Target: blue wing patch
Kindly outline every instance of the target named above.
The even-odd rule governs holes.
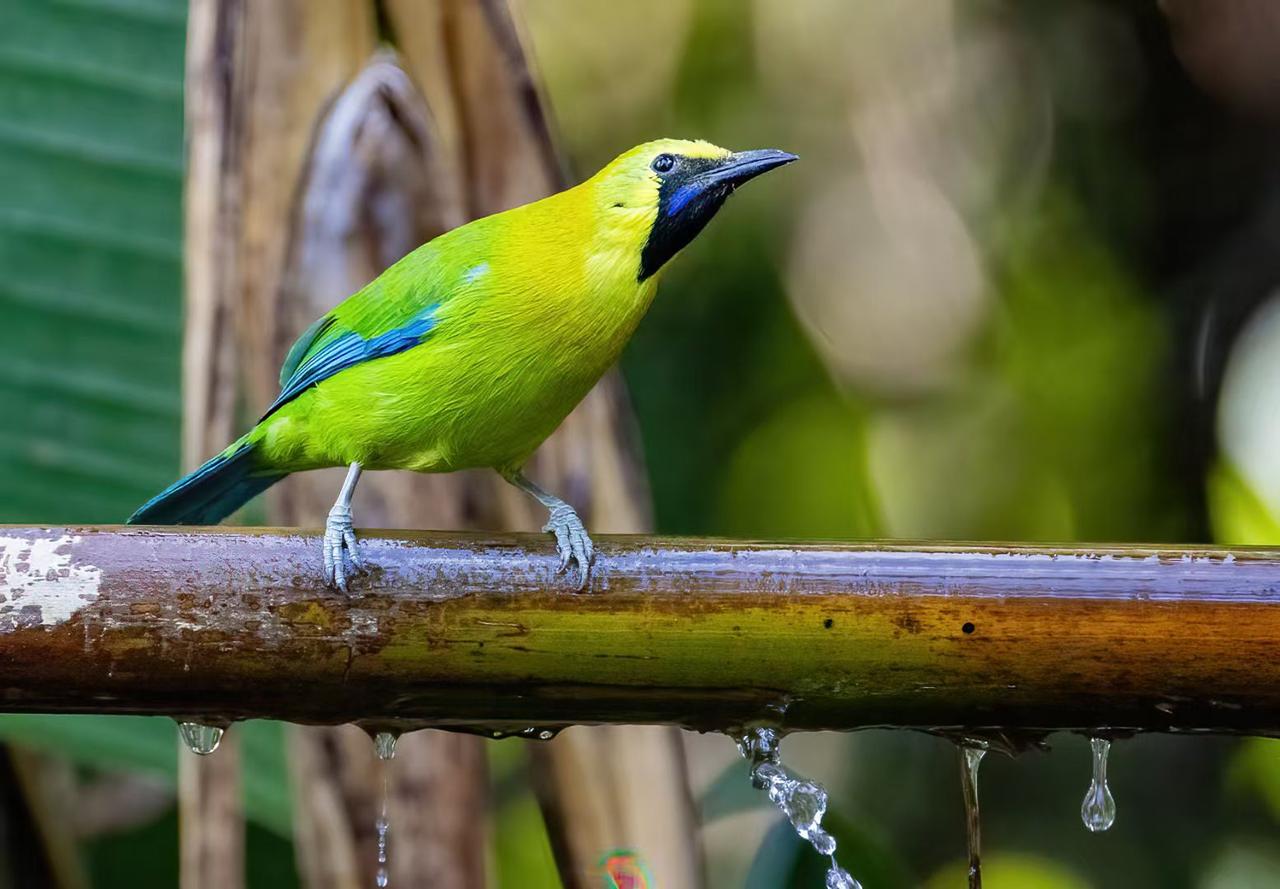
[[[326,333],[336,321],[329,315],[308,329],[286,359],[285,368],[291,372],[287,381],[283,381],[280,393],[261,419],[265,419],[301,393],[345,369],[364,362],[397,354],[422,343],[436,325],[435,313],[440,304],[436,303],[425,308],[406,324],[367,339],[353,331],[343,333],[326,342],[311,355],[294,354],[304,340],[310,345]]]

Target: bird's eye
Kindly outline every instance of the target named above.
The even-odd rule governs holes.
[[[660,173],[666,173],[671,171],[677,162],[673,155],[666,153],[658,155],[652,162],[651,166],[654,171]]]

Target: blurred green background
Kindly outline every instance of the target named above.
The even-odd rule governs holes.
[[[778,147],[800,153],[804,162],[743,192],[674,267],[624,360],[662,532],[764,536],[1280,542],[1280,194],[1275,123],[1280,111],[1280,14],[1263,0],[1124,4],[1050,0],[864,4],[837,0],[664,0],[660,3],[527,0],[520,5],[566,152],[581,177],[631,144],[661,135],[704,138],[733,148]],[[117,522],[178,473],[184,0],[3,0],[0,16],[0,345],[6,372],[0,391],[0,521]],[[1144,737],[1116,744],[1110,768],[1120,816],[1108,834],[1086,834],[1078,815],[1090,768],[1084,738],[1056,737],[1049,754],[986,758],[982,786],[988,887],[1259,887],[1280,885],[1280,749],[1264,740]],[[789,738],[782,749],[788,765],[828,784],[841,861],[867,888],[962,885],[963,828],[955,753],[945,742],[911,732]],[[98,886],[173,886],[177,867],[173,725],[162,720],[4,717],[0,735],[63,765],[86,801],[125,785],[134,804],[73,827]],[[752,790],[727,738],[689,738],[689,757],[704,807],[712,887],[820,886],[822,866]],[[251,886],[296,885],[279,725],[243,725]],[[525,872],[524,885],[551,885],[540,822],[524,794],[503,792],[522,761],[506,741],[495,754],[499,873]],[[35,885],[13,762],[6,766],[0,842],[8,885]]]

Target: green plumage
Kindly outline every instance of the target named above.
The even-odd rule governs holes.
[[[619,356],[654,295],[661,266],[699,231],[739,181],[794,158],[776,151],[735,155],[707,143],[664,140],[633,148],[583,184],[543,200],[464,225],[413,251],[308,328],[288,352],[281,373],[281,393],[253,429],[224,452],[141,508],[130,521],[160,523],[216,522],[285,474],[326,466],[359,465],[339,504],[347,513],[335,528],[349,532],[349,495],[359,468],[435,472],[491,466],[516,481],[519,468]],[[568,507],[544,492],[530,490],[553,511]]]

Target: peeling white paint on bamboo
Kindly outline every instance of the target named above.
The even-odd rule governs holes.
[[[80,536],[63,534],[42,539],[31,539],[0,535],[0,630],[10,630],[35,626],[53,627],[67,621],[80,609],[99,597],[102,574],[95,566],[73,564],[72,554]]]

